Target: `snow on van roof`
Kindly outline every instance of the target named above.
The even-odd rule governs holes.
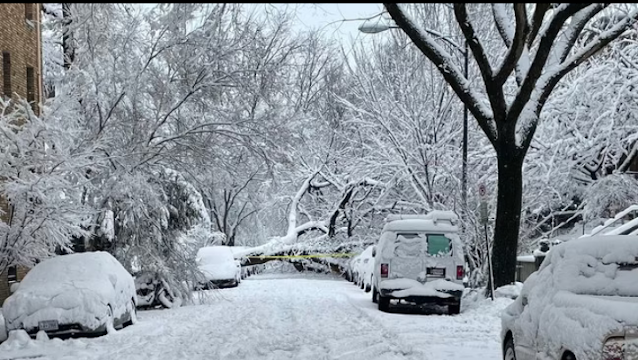
[[[435,223],[433,220],[425,219],[405,219],[403,220],[396,220],[388,222],[384,227],[382,231],[433,231],[454,232],[458,232],[458,226],[453,225],[449,222],[439,222]]]
[[[435,222],[442,221],[447,221],[453,224],[458,220],[458,215],[452,211],[437,210],[433,210],[426,214],[391,214],[386,217],[385,221],[387,222],[399,220],[413,219],[417,219],[432,220]]]

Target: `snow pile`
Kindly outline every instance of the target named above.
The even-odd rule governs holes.
[[[26,347],[32,342],[30,336],[23,330],[15,330],[10,332],[8,338],[5,342],[0,345],[0,349],[2,352],[15,350]]]
[[[496,298],[505,298],[516,299],[520,294],[523,287],[523,283],[519,282],[515,282],[514,284],[508,285],[503,286],[495,289],[494,296]]]
[[[574,352],[577,358],[599,358],[604,338],[611,332],[622,330],[624,326],[638,326],[638,287],[635,280],[638,276],[638,236],[619,236],[605,235],[589,238],[575,239],[552,248],[538,271],[532,274],[526,281],[519,297],[506,310],[503,315],[503,324],[509,328],[518,328],[522,337],[537,340],[541,351],[551,354],[556,354],[564,347]]]
[[[2,308],[0,308],[0,343],[1,343],[7,339],[8,333],[7,335],[7,330],[5,326],[5,321],[2,312]]]
[[[403,279],[397,279],[385,280],[380,282],[380,289],[387,290],[394,290],[391,295],[397,298],[401,298],[411,296],[432,296],[446,298],[453,296],[444,291],[464,291],[464,286],[447,280],[439,279],[433,281],[429,281],[423,284],[415,280],[405,278]]]
[[[27,274],[14,294],[4,301],[3,313],[7,320],[8,331],[20,328],[30,329],[38,326],[38,321],[49,320],[56,320],[61,324],[81,324],[89,329],[97,329],[106,322],[109,304],[115,318],[119,318],[128,312],[132,300],[136,301],[135,287],[133,278],[115,258],[106,252],[91,252],[58,256],[44,261],[36,266]]]

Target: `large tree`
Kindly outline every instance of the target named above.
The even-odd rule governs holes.
[[[469,109],[495,150],[498,163],[498,191],[493,253],[494,283],[496,287],[512,283],[515,279],[516,260],[522,203],[523,163],[538,124],[541,110],[555,87],[564,76],[622,34],[635,23],[638,13],[635,8],[625,12],[619,12],[603,31],[584,39],[581,34],[589,22],[607,8],[609,4],[569,3],[557,4],[491,4],[491,20],[498,30],[504,46],[492,47],[479,35],[477,23],[486,19],[483,5],[469,7],[462,3],[453,4],[454,17],[469,49],[469,54],[478,68],[482,79],[481,89],[470,85],[469,80],[457,65],[457,59],[440,44],[447,39],[435,30],[424,30],[397,3],[384,3],[385,8],[397,25],[429,60],[433,62],[459,98]]]

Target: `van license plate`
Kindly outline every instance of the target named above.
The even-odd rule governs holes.
[[[445,268],[428,268],[427,271],[427,275],[429,275],[439,277],[445,277]]]
[[[59,329],[58,322],[57,320],[48,320],[44,321],[39,321],[38,325],[39,329],[39,330],[50,331],[55,331]]]

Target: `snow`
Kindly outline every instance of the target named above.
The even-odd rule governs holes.
[[[619,264],[626,263],[638,265],[638,236],[604,235],[602,236],[579,239],[568,242],[569,246],[556,246],[549,253],[549,262],[553,264],[554,281],[557,288],[579,294],[632,296],[638,296],[638,288],[635,284],[638,273],[638,267],[628,270],[621,270]],[[544,262],[543,267],[547,267]]]
[[[8,335],[7,332],[5,325],[5,321],[4,317],[2,313],[2,308],[0,308],[0,343],[1,343],[6,340]]]
[[[112,308],[114,317],[120,318],[127,313],[131,305],[131,299],[136,299],[135,287],[133,278],[115,258],[106,252],[88,252],[58,256],[45,260],[29,271],[14,294],[5,300],[3,307],[3,313],[7,321],[8,330],[23,327],[27,330],[38,326],[38,322],[44,320],[56,320],[61,324],[70,324],[79,323],[89,329],[97,329],[106,322],[109,304]]]
[[[405,278],[403,279],[393,279],[380,281],[379,285],[380,289],[389,290],[397,290],[392,292],[392,296],[399,298],[411,296],[434,296],[444,298],[452,297],[451,295],[443,291],[464,291],[464,286],[447,280],[439,279],[427,282],[423,284],[415,280]]]
[[[535,262],[535,256],[533,255],[519,255],[521,256],[517,256],[517,261],[522,262]]]
[[[579,358],[599,358],[605,335],[628,326],[638,326],[638,290],[635,279],[638,274],[638,236],[623,236],[604,235],[586,238],[576,239],[552,247],[540,269],[527,279],[519,297],[506,310],[503,315],[503,328],[517,329],[521,336],[536,338],[540,351],[549,354],[558,354],[560,349],[569,349]],[[621,266],[624,263],[635,264]]]
[[[457,226],[450,225],[447,223],[436,223],[432,220],[418,219],[405,219],[403,220],[396,220],[389,222],[384,226],[383,231],[434,231],[453,232],[457,232],[458,230]]]
[[[174,309],[142,311],[138,313],[139,323],[103,337],[37,341],[23,336],[0,345],[0,359],[5,360],[18,358],[77,359],[91,360],[96,359],[223,359],[227,360],[244,359],[339,359],[343,360],[450,359],[459,358],[471,360],[500,358],[499,327],[498,313],[512,301],[507,299],[468,301],[472,307],[455,316],[441,315],[434,310],[422,315],[398,311],[390,313],[380,312],[371,300],[371,295],[336,276],[295,274],[251,276],[237,288],[207,291],[208,298],[199,305],[190,305]]]
[[[523,283],[519,282],[515,282],[514,284],[502,286],[496,289],[494,293],[495,297],[499,297],[499,298],[503,297],[506,298],[515,299],[519,296],[523,286]]]

